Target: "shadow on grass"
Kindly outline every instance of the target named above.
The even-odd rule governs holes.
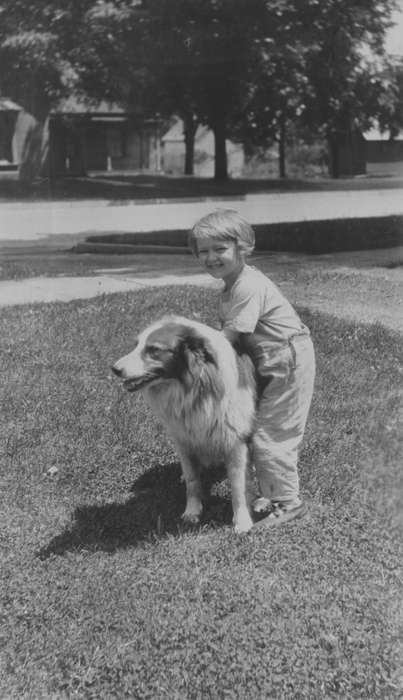
[[[266,223],[254,225],[256,237],[256,251],[283,251],[319,254],[351,250],[361,250],[377,248],[398,247],[403,245],[403,218],[400,214],[375,217],[360,217],[306,221]],[[91,235],[83,242],[78,243],[72,250],[76,253],[109,253],[121,254],[177,252],[182,254],[191,253],[187,247],[187,231],[179,229],[146,232],[114,232]]]
[[[8,174],[4,173],[0,179],[0,199],[14,201],[47,201],[62,200],[105,199],[112,201],[151,200],[163,198],[172,199],[178,198],[183,199],[217,196],[242,197],[249,193],[269,192],[274,191],[314,190],[323,187],[327,181],[308,182],[296,179],[258,179],[254,178],[230,179],[218,182],[212,178],[184,177],[178,176],[135,174],[117,174],[110,173],[93,177],[75,177],[57,178],[51,181],[45,180],[26,186],[17,179],[15,173]]]
[[[108,503],[100,505],[80,505],[75,509],[73,526],[55,537],[36,553],[40,559],[45,559],[53,555],[62,555],[68,552],[83,550],[112,552],[129,547],[134,547],[143,542],[156,541],[168,534],[179,535],[186,529],[180,518],[185,506],[185,488],[181,480],[181,469],[179,463],[173,463],[166,465],[157,465],[138,478],[131,487],[133,495],[125,503]],[[220,526],[231,523],[232,513],[227,485],[223,483],[219,485],[216,495],[210,495],[205,505],[203,523],[208,522]],[[203,483],[206,494],[208,494],[214,482],[223,477],[222,469],[211,470],[204,476]]]

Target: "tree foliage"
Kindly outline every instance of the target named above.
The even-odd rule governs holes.
[[[140,103],[146,112],[175,113],[180,115],[191,131],[197,123],[208,124],[214,132],[216,140],[216,175],[221,178],[226,176],[225,138],[239,114],[245,107],[250,76],[258,49],[257,39],[264,30],[267,14],[265,0],[148,0],[140,5],[127,2],[101,2],[84,19],[88,46],[83,54],[79,48],[80,78],[87,91],[96,92],[103,89],[104,94],[112,95],[118,92],[129,104]]]
[[[214,132],[216,145],[216,178],[225,178],[227,173],[225,139],[232,136],[252,145],[277,141],[284,146],[288,123],[302,124],[328,139],[330,143],[353,126],[365,127],[374,114],[395,128],[401,117],[401,66],[380,68],[385,34],[396,0],[271,0],[79,0],[0,0],[0,89],[40,116],[63,94],[79,89],[90,98],[116,100],[145,115],[180,115],[184,120],[189,150],[197,123],[207,124]],[[368,46],[379,63],[364,58],[364,46]]]
[[[376,111],[376,101],[381,93],[374,91],[374,74],[378,73],[378,63],[383,58],[385,33],[390,21],[391,12],[395,4],[393,0],[382,2],[378,0],[322,0],[313,13],[306,18],[311,25],[309,35],[311,40],[308,55],[306,74],[312,90],[308,93],[303,112],[305,122],[327,138],[330,147],[331,171],[334,176],[338,176],[337,143],[340,135],[345,135],[355,128],[364,129],[368,127],[371,115]]]
[[[22,104],[24,108],[40,119],[44,118],[52,104],[63,94],[67,94],[71,89],[74,82],[74,75],[67,55],[63,52],[60,20],[63,13],[57,6],[57,2],[53,3],[43,0],[28,2],[21,0],[0,0],[0,92],[9,95]]]
[[[383,90],[379,76],[379,65],[384,53],[384,39],[394,5],[394,1],[361,0],[305,0],[303,8],[297,0],[275,3],[281,22],[277,29],[275,42],[262,49],[258,75],[243,125],[243,138],[253,143],[278,141],[280,145],[280,168],[284,159],[283,147],[288,123],[310,129],[327,140],[337,150],[338,139],[355,127],[367,128],[371,118],[377,111]],[[337,160],[332,163],[333,174],[337,175]]]
[[[403,59],[388,60],[381,71],[374,76],[373,81],[373,92],[375,93],[373,113],[375,114],[379,127],[382,132],[388,131],[391,139],[395,138],[403,127]]]

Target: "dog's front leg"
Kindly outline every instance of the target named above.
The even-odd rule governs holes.
[[[185,523],[193,525],[197,525],[200,521],[203,509],[202,498],[202,487],[199,474],[199,466],[192,458],[185,454],[181,453],[181,462],[183,475],[186,487],[186,507],[182,517]]]
[[[229,456],[226,466],[231,488],[234,527],[236,533],[242,533],[247,532],[252,528],[253,522],[251,518],[248,506],[247,483],[247,474],[249,455],[247,445],[242,442],[238,442]]]

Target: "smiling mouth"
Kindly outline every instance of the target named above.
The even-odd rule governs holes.
[[[140,390],[145,386],[154,380],[159,378],[154,374],[148,374],[140,377],[130,378],[126,379],[123,383],[125,388],[128,392],[134,392]]]

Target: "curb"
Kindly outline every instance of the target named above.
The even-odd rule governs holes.
[[[203,203],[207,202],[244,201],[246,197],[254,194],[263,195],[288,193],[288,190],[276,189],[254,193],[249,192],[220,195],[212,195],[165,197],[136,198],[130,199],[116,197],[114,198],[56,199],[52,200],[46,199],[18,200],[20,199],[10,200],[0,199],[1,206],[13,209],[24,207],[33,209],[54,208],[60,207],[67,208],[76,208],[83,207],[100,208],[134,206],[171,204]],[[307,188],[295,191],[303,193],[310,192],[313,190]],[[293,194],[294,190],[289,190]]]

